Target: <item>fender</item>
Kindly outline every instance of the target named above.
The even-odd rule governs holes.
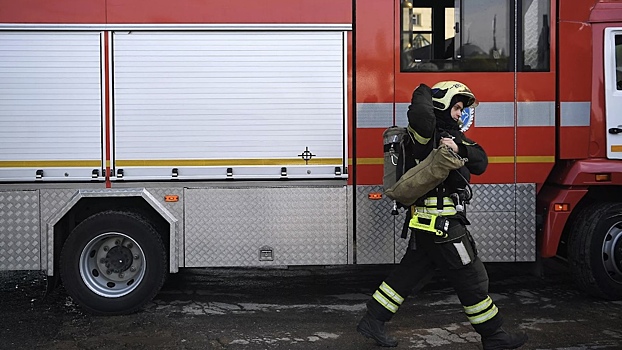
[[[81,198],[114,197],[141,197],[169,223],[170,246],[169,259],[169,272],[174,273],[178,272],[178,242],[177,235],[179,222],[177,218],[170,212],[145,188],[138,188],[136,189],[106,189],[78,190],[68,202],[54,215],[47,221],[45,229],[47,233],[48,251],[47,275],[51,277],[54,273],[54,227],[78,202]]]
[[[544,218],[542,229],[539,233],[540,251],[541,256],[545,258],[552,257],[556,255],[559,243],[563,230],[572,211],[588,191],[588,187],[574,188],[568,188],[546,185],[540,191],[537,198],[537,203],[538,213]],[[555,203],[568,203],[571,210],[564,212],[558,212],[554,210]]]
[[[570,186],[611,185],[622,185],[622,161],[616,160],[611,160],[604,158],[596,158],[572,161],[561,162],[554,168],[548,181],[559,185]],[[606,173],[611,175],[610,181],[602,182],[597,182],[595,178],[595,174],[604,174]]]
[[[544,220],[539,239],[541,245],[540,252],[542,257],[550,257],[555,256],[563,230],[571,213],[584,196],[588,193],[589,188],[595,186],[622,186],[622,162],[601,158],[562,162],[558,164],[552,172],[547,183],[542,188],[538,194],[537,201],[538,212]],[[570,204],[570,210],[565,212],[555,212],[554,203],[566,203]],[[610,181],[596,181],[595,174],[610,174]]]

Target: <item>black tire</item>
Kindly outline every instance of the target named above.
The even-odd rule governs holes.
[[[168,271],[166,253],[161,237],[144,217],[133,213],[116,211],[106,211],[92,216],[80,223],[71,233],[64,244],[60,258],[60,272],[65,289],[78,305],[88,312],[100,315],[116,315],[133,313],[140,309],[158,293],[164,282]]]
[[[603,202],[591,204],[583,208],[572,223],[568,246],[568,256],[574,280],[578,287],[593,296],[609,300],[622,300],[622,203]]]

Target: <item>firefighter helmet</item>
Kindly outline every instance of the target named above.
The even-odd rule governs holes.
[[[464,104],[464,108],[471,107],[475,107],[479,104],[471,90],[464,84],[456,81],[443,81],[436,84],[432,87],[433,107],[440,110],[445,110],[449,107],[453,97],[457,95],[466,97]]]

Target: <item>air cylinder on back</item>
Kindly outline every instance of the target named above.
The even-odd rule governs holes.
[[[404,127],[392,126],[383,131],[384,153],[384,166],[383,187],[385,190],[394,185],[397,181],[396,175],[400,145],[401,141],[407,133],[407,129]]]

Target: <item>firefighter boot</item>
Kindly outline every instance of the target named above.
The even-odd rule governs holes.
[[[385,332],[384,326],[384,322],[376,319],[369,313],[366,313],[364,317],[360,321],[357,327],[357,331],[364,336],[368,338],[371,338],[376,341],[377,344],[384,347],[393,347],[397,346],[398,342],[394,337],[388,336]]]
[[[502,329],[503,328],[498,328],[495,332],[490,335],[486,336],[482,336],[482,344],[484,350],[494,350],[515,349],[523,345],[527,341],[528,337],[524,332],[513,333],[509,333]]]

